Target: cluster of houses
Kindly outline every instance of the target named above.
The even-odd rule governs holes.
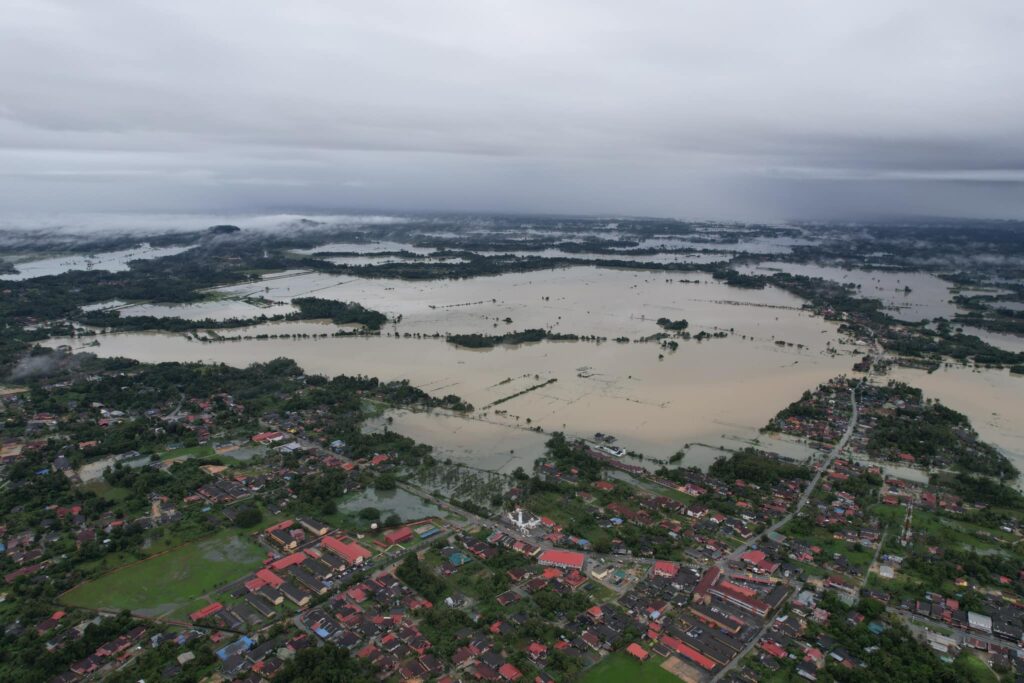
[[[802,398],[780,413],[768,426],[771,430],[808,440],[811,444],[816,444],[823,449],[839,441],[848,427],[852,409],[850,390],[853,382],[845,377],[838,377],[818,386],[814,391],[806,392]]]
[[[654,480],[659,484],[681,493],[682,497],[653,494],[616,486],[612,481],[601,480],[588,484],[576,480],[576,497],[592,508],[592,517],[597,525],[612,532],[624,524],[636,527],[648,533],[629,534],[629,544],[616,537],[611,542],[610,553],[652,558],[657,546],[669,543],[682,546],[686,557],[696,563],[716,561],[730,548],[730,539],[749,540],[759,527],[766,526],[787,513],[800,497],[805,482],[797,480],[781,480],[765,486],[743,481],[724,482],[702,472],[686,470],[679,472],[684,481]],[[561,527],[553,521],[521,507],[508,514],[508,521],[522,533],[557,546],[585,551],[592,549],[590,540],[562,533]],[[693,499],[710,492],[730,502],[736,513],[725,514]],[[564,483],[564,473],[559,472],[560,481]]]
[[[964,609],[956,598],[944,596],[938,593],[927,592],[922,599],[901,601],[899,608],[908,613],[914,614],[962,631],[987,636],[993,636],[1007,643],[1005,647],[1024,647],[1024,611],[1017,606],[993,596],[986,597],[983,608],[976,611]],[[975,649],[984,650],[994,649],[999,650],[1000,646],[992,643],[991,639],[974,638],[969,642]]]
[[[361,581],[332,596],[328,602],[306,610],[299,615],[299,621],[308,632],[326,642],[348,648],[358,657],[370,661],[386,673],[398,673],[403,680],[436,676],[448,668],[431,653],[431,644],[420,632],[411,616],[413,610],[430,607],[431,603],[418,595],[393,575],[388,573],[381,574]]]
[[[69,671],[60,677],[66,680],[74,680],[81,676],[93,675],[100,670],[121,664],[133,654],[130,650],[140,641],[145,634],[145,629],[139,626],[126,633],[97,647],[93,653],[72,665]]]
[[[279,549],[265,563],[264,567],[233,583],[226,591],[233,598],[229,606],[215,601],[189,615],[193,622],[237,630],[261,626],[269,620],[286,613],[286,609],[296,610],[304,608],[317,597],[326,595],[338,581],[347,577],[371,557],[371,552],[346,536],[332,531],[326,524],[307,517],[301,517],[296,520],[289,519],[267,528],[262,534],[268,544]]]

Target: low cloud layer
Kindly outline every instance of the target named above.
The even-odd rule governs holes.
[[[339,3],[203,2],[12,0],[0,16],[0,203],[8,212],[438,210],[640,214],[738,219],[839,218],[887,213],[1019,217],[1024,211],[1024,5],[1018,2],[744,2],[464,1]]]

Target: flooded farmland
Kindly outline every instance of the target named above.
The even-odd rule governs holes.
[[[369,374],[385,380],[406,379],[434,395],[456,393],[477,406],[473,419],[404,414],[395,420],[413,434],[462,462],[504,470],[530,463],[541,451],[542,439],[526,427],[587,437],[599,432],[615,434],[622,446],[653,458],[667,458],[686,443],[735,444],[737,439],[752,439],[773,414],[808,388],[849,369],[853,360],[833,325],[800,310],[801,300],[777,289],[743,290],[721,284],[698,272],[687,283],[658,274],[586,267],[469,280],[416,282],[329,277],[319,274],[298,274],[261,283],[259,294],[280,302],[315,291],[318,296],[358,302],[402,319],[379,337],[273,339],[201,343],[180,335],[157,333],[112,334],[72,341],[74,346],[99,342],[87,349],[105,356],[123,355],[145,361],[192,360],[244,365],[283,356],[292,357],[308,371],[326,374]],[[480,350],[460,349],[442,339],[415,336],[458,332],[492,333],[533,327],[609,338],[604,342],[549,342]],[[677,351],[662,350],[657,343],[617,343],[610,340],[623,335],[633,340],[660,332],[656,318],[689,319],[691,332],[729,330],[727,338],[681,341]],[[231,333],[296,333],[333,326],[292,322],[274,323]],[[223,294],[245,295],[244,288],[224,288]]]
[[[543,452],[547,436],[529,429],[473,416],[467,417],[438,410],[427,412],[404,410],[388,410],[380,417],[367,421],[365,431],[376,432],[388,429],[433,446],[435,457],[442,460],[450,458],[452,461],[495,472],[510,473],[518,466],[528,468],[537,455]]]
[[[321,321],[279,322],[220,332],[226,337],[263,335],[263,339],[203,343],[182,335],[158,333],[109,334],[69,341],[104,356],[125,356],[152,363],[171,360],[221,362],[239,366],[283,356],[293,358],[308,371],[323,374],[366,374],[386,380],[405,379],[433,395],[456,394],[476,406],[471,418],[441,413],[392,412],[389,428],[435,446],[439,455],[473,466],[507,472],[518,466],[529,467],[542,452],[546,434],[557,430],[585,438],[599,432],[614,434],[622,447],[661,460],[690,444],[684,464],[705,467],[725,448],[750,445],[771,416],[806,390],[836,375],[850,372],[856,347],[839,336],[836,326],[801,310],[802,300],[778,289],[751,290],[729,287],[700,272],[672,278],[663,273],[575,267],[463,280],[403,281],[296,272],[280,274],[256,284],[220,288],[221,300],[163,310],[184,317],[219,317],[218,306],[236,316],[241,298],[258,295],[283,308],[294,297],[310,295],[360,303],[392,317],[379,337],[327,337],[339,327]],[[1024,466],[1024,396],[1017,377],[952,369],[929,375],[909,370],[906,380],[972,417],[980,433]],[[529,328],[600,337],[606,341],[548,342],[482,349],[459,348],[444,340],[449,333],[497,334]],[[691,333],[725,331],[726,338],[680,341],[676,352],[639,339],[661,332],[655,321],[661,317],[689,320]],[[911,293],[932,291],[913,279]],[[939,381],[954,371],[965,379]],[[939,294],[918,306],[938,305]],[[149,306],[146,313],[158,315],[165,311]]]
[[[950,301],[952,284],[930,274],[922,272],[902,272],[843,268],[810,264],[775,262],[763,262],[755,266],[739,269],[743,272],[762,275],[781,271],[793,274],[827,279],[843,284],[857,284],[859,297],[880,299],[897,319],[910,321],[928,320],[937,317],[953,318],[958,309]]]
[[[74,270],[100,270],[115,272],[127,270],[131,261],[161,258],[183,252],[190,247],[153,247],[148,244],[143,244],[135,248],[92,255],[78,255],[56,256],[14,263],[18,273],[0,274],[0,280],[21,280],[50,275],[55,275]]]
[[[366,507],[374,507],[388,514],[394,513],[400,516],[403,521],[416,520],[443,515],[443,511],[434,505],[402,489],[387,491],[380,491],[368,489],[344,498],[337,506],[340,512],[355,513]]]

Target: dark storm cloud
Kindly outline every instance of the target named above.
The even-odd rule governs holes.
[[[9,0],[0,16],[0,203],[10,210],[159,211],[366,208],[394,210],[447,209],[661,214],[737,218],[827,217],[887,211],[1018,216],[1024,205],[1024,7],[1018,2],[655,2],[543,1],[203,2]]]

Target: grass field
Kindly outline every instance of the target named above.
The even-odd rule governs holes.
[[[94,493],[98,496],[105,499],[116,502],[122,500],[128,496],[130,492],[126,488],[114,487],[102,479],[99,479],[80,486],[83,491],[89,491]]]
[[[981,660],[976,656],[968,653],[964,653],[959,656],[956,661],[956,666],[968,675],[973,683],[998,683],[999,677]]]
[[[593,509],[576,499],[571,498],[567,499],[559,494],[550,492],[531,495],[525,503],[525,507],[535,514],[548,517],[563,527],[573,527],[593,544],[610,541],[613,535],[608,531],[598,526],[594,519]]]
[[[647,662],[642,663],[623,651],[612,654],[587,671],[580,680],[584,683],[679,683],[680,679],[660,666],[662,658],[652,656]]]
[[[863,547],[859,549],[851,543],[834,539],[830,531],[816,526],[810,534],[799,534],[794,532],[790,525],[782,529],[782,533],[795,538],[810,545],[818,545],[822,551],[820,558],[831,559],[834,553],[838,553],[844,556],[848,562],[862,570],[866,570],[873,556],[873,550]]]
[[[899,532],[906,515],[906,507],[897,505],[895,506],[881,503],[877,503],[872,505],[868,508],[869,512],[879,517],[883,525],[890,527],[895,533]]]
[[[81,584],[61,597],[64,604],[91,608],[128,609],[148,615],[183,614],[193,607],[205,604],[202,596],[260,566],[263,555],[262,549],[236,530],[225,530],[203,540],[187,544],[163,554],[109,573],[93,581]]]
[[[1017,552],[1014,545],[1016,537],[999,529],[989,528],[960,519],[955,519],[922,509],[914,509],[912,521],[914,531],[927,533],[941,540],[943,545],[971,550],[998,551],[1011,554]],[[875,504],[868,509],[895,531],[899,530],[905,518],[906,508]]]

